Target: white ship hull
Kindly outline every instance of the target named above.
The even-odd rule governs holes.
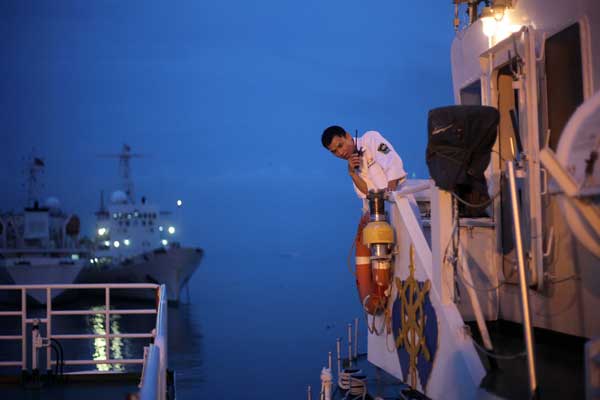
[[[51,285],[52,284],[69,284],[74,283],[82,270],[86,261],[82,260],[64,261],[57,260],[56,258],[40,257],[31,257],[25,263],[22,259],[17,260],[9,258],[0,260],[0,284],[30,285],[37,284]],[[41,304],[46,304],[47,295],[45,291],[37,290],[27,290],[29,297]],[[0,299],[2,301],[8,301],[12,299],[20,299],[20,293],[8,294],[5,290]],[[54,299],[63,293],[64,289],[53,289],[51,292],[51,299]]]
[[[197,268],[203,255],[203,250],[195,248],[170,248],[168,249],[160,249],[130,258],[118,263],[113,262],[105,264],[100,263],[88,264],[82,271],[77,281],[79,283],[153,283],[166,284],[168,302],[178,302],[181,290]],[[155,293],[138,291],[126,292],[115,294],[130,298],[151,299],[155,297]]]

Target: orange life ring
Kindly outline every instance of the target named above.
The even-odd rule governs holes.
[[[389,270],[384,271],[380,270],[376,270],[376,276],[373,276],[370,257],[371,253],[369,247],[363,244],[362,235],[363,230],[369,222],[370,215],[366,212],[361,218],[355,240],[356,254],[356,282],[360,300],[365,310],[368,314],[375,315],[382,313],[385,309],[387,303],[389,282],[390,281]]]

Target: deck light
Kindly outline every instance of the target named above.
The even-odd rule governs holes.
[[[496,32],[498,20],[496,18],[496,14],[491,7],[484,7],[481,13],[480,18],[482,22],[483,32],[487,37],[493,37]]]
[[[130,240],[128,239],[124,239],[124,242],[125,246],[129,246],[130,244]]]
[[[163,246],[166,246],[168,243],[169,242],[165,239],[162,239],[161,242]]]
[[[98,229],[98,232],[97,230],[99,236],[102,236],[106,234],[107,233],[107,229],[104,227],[102,227]]]
[[[120,246],[120,242],[118,241],[114,241],[113,244],[114,247],[117,248]]]
[[[178,199],[176,203],[178,207],[181,207],[183,203],[182,200]]]
[[[480,18],[482,22],[483,33],[489,38],[494,38],[496,43],[508,37],[512,33],[518,32],[521,28],[521,25],[514,23],[513,10],[510,6],[506,5],[507,6],[489,7],[484,7],[481,13]]]
[[[168,231],[169,234],[173,235],[175,232],[175,228],[173,226],[169,226]]]

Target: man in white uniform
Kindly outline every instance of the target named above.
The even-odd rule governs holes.
[[[361,137],[356,140],[340,126],[330,126],[322,133],[322,144],[335,156],[348,161],[348,172],[352,179],[355,191],[360,198],[365,198],[369,190],[378,190],[385,189],[391,191],[395,191],[399,185],[406,180],[406,173],[403,168],[402,160],[395,151],[391,144],[376,131],[368,131]]]

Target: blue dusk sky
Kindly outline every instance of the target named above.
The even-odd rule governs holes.
[[[257,204],[278,204],[278,215],[289,214],[290,206],[303,215],[359,208],[343,161],[333,158],[320,144],[320,134],[327,125],[340,124],[350,131],[378,130],[393,143],[411,176],[428,177],[424,156],[427,136],[426,119],[428,109],[453,103],[449,60],[453,12],[452,2],[336,0],[268,1],[203,0],[193,1],[53,1],[7,0],[0,2],[0,118],[1,152],[0,163],[1,211],[20,209],[24,201],[24,158],[34,154],[46,161],[43,195],[59,197],[65,209],[81,214],[85,226],[91,226],[101,189],[108,193],[118,188],[117,161],[98,156],[119,152],[125,142],[142,156],[131,164],[137,193],[170,208],[177,198],[183,198],[194,222],[187,232],[198,240],[209,240],[207,224],[238,217],[231,209],[244,208],[246,213],[256,211]]]

